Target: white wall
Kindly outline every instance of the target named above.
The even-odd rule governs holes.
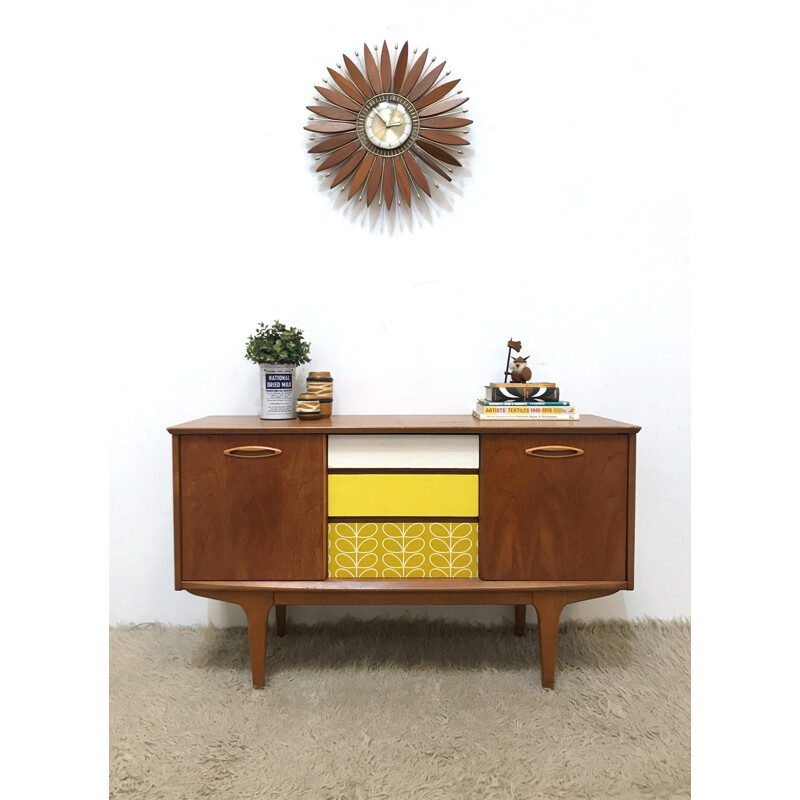
[[[375,3],[350,2],[344,15],[322,1],[298,4],[151,2],[116,4],[108,12],[106,52],[114,76],[84,113],[112,136],[104,148],[115,245],[107,260],[121,286],[115,293],[114,349],[125,369],[110,369],[110,622],[244,622],[231,608],[173,590],[170,424],[211,414],[257,414],[257,368],[243,358],[245,340],[258,322],[277,319],[302,328],[312,343],[312,368],[330,370],[336,378],[336,413],[468,413],[485,382],[500,379],[509,335],[522,340],[539,379],[556,381],[580,410],[642,425],[638,444],[636,590],[569,608],[568,616],[667,617],[690,614],[688,118],[685,38],[667,3],[609,2],[406,2],[395,12],[380,11]],[[463,83],[473,124],[472,154],[455,186],[427,210],[386,220],[344,204],[317,179],[302,128],[317,84],[343,53],[384,39],[432,50]],[[294,620],[330,618],[355,609],[309,607],[292,610]],[[469,607],[429,612],[485,620],[497,618],[495,610]]]

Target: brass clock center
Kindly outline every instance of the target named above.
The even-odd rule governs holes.
[[[403,96],[393,93],[382,93],[374,96],[365,102],[356,118],[356,132],[364,148],[379,157],[393,157],[408,150],[414,143],[420,131],[420,118],[414,106]]]
[[[375,146],[385,149],[390,149],[398,147],[404,143],[412,133],[412,120],[410,115],[404,107],[395,102],[383,101],[368,113],[365,120],[365,133],[367,137]]]

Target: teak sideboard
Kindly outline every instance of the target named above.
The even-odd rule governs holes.
[[[173,445],[175,589],[240,605],[247,616],[253,685],[264,687],[268,614],[275,605],[277,635],[285,635],[287,604],[507,604],[515,606],[516,634],[523,635],[527,604],[535,608],[539,622],[542,685],[553,689],[559,616],[566,604],[633,589],[636,426],[586,414],[576,421],[480,421],[471,416],[337,416],[314,420],[263,420],[254,416],[212,416],[170,427]]]

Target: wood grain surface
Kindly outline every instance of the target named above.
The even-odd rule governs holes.
[[[491,580],[625,580],[628,533],[628,435],[579,435],[566,433],[558,437],[523,434],[508,436],[488,434],[481,437],[480,519],[479,532],[480,578]],[[581,457],[543,459],[526,456],[525,449],[552,444],[581,448],[585,452]]]
[[[446,62],[444,61],[432,69],[425,75],[421,78],[413,89],[409,94],[408,98],[412,103],[424,95],[434,84],[444,68]]]
[[[408,61],[408,55],[409,47],[408,42],[405,42],[399,53],[395,67],[393,83],[393,91],[399,93],[405,78]]]
[[[373,95],[380,94],[382,90],[380,74],[375,60],[368,45],[364,43],[364,61],[367,78],[373,90]]]
[[[357,579],[298,580],[294,581],[263,580],[229,581],[222,580],[210,581],[184,581],[182,588],[191,591],[198,591],[202,589],[261,591],[280,593],[288,591],[307,592],[311,593],[320,590],[335,592],[356,592],[366,595],[375,595],[385,591],[397,592],[402,591],[434,591],[442,593],[472,593],[489,594],[510,591],[523,592],[603,590],[611,592],[623,589],[626,585],[620,581],[494,581],[477,578],[363,578]]]
[[[415,145],[426,152],[426,153],[444,163],[454,166],[461,166],[461,162],[450,153],[442,147],[422,138],[417,138]]]
[[[357,115],[352,112],[335,106],[327,105],[319,105],[307,106],[306,108],[314,114],[328,119],[344,121],[355,121]]]
[[[343,59],[349,75],[355,85],[366,100],[373,96],[373,92],[369,84],[358,66],[347,55],[343,55]]]
[[[445,98],[455,87],[460,81],[460,79],[455,79],[444,83],[438,86],[420,98],[415,104],[417,109],[421,110],[441,99]]]
[[[469,141],[459,136],[448,131],[428,129],[424,128],[420,131],[420,135],[423,139],[451,146],[465,146],[470,144]]]
[[[355,131],[355,122],[349,122],[332,121],[328,122],[314,122],[304,126],[304,129],[316,133],[342,133],[348,131]]]
[[[357,141],[357,135],[354,129],[352,132],[344,133],[324,139],[312,146],[307,152],[311,153],[329,152],[354,141]]]
[[[173,499],[173,522],[174,544],[174,582],[176,591],[181,589],[182,575],[181,543],[182,537],[181,499],[180,448],[180,438],[173,435],[172,440]]]
[[[395,160],[395,174],[399,191],[408,206],[411,206],[411,184],[407,169],[403,163],[398,163]]]
[[[376,158],[373,162],[367,182],[367,206],[371,205],[379,189],[383,170],[382,159]]]
[[[628,462],[628,507],[627,511],[628,521],[628,543],[626,572],[627,590],[634,590],[634,562],[635,540],[635,508],[636,486],[636,459],[637,437],[633,435],[628,437],[629,441]]]
[[[401,157],[411,177],[420,189],[429,196],[431,196],[430,188],[422,170],[414,159],[409,154],[403,153]]]
[[[351,157],[347,159],[336,175],[331,184],[331,189],[348,178],[356,169],[366,156],[367,152],[360,147]]]
[[[458,96],[435,103],[420,111],[420,117],[424,118],[446,113],[453,110],[466,102],[470,98],[463,96]]]
[[[412,147],[409,152],[416,158],[423,162],[428,167],[449,182],[453,180],[448,173],[432,158],[416,147]]]
[[[392,88],[392,68],[390,52],[386,41],[384,41],[382,47],[380,57],[380,73],[382,92],[391,92]]]
[[[373,153],[368,153],[356,171],[348,194],[348,199],[352,198],[359,190],[366,181],[376,157]]]
[[[426,48],[414,62],[407,74],[400,93],[407,97],[419,79],[425,66],[426,58],[427,60],[428,49]]]
[[[367,98],[359,90],[353,82],[333,69],[328,68],[328,72],[334,81],[344,93],[360,106],[364,103]]]
[[[248,435],[227,434],[180,437],[180,539],[182,580],[321,579],[327,575],[326,550],[327,536],[326,453],[325,436],[302,434],[280,442],[281,456],[262,459],[241,459],[224,456],[224,450],[241,445],[275,446],[275,436],[266,434]]]
[[[240,433],[253,434],[262,433],[296,435],[312,432],[341,433],[505,433],[547,434],[548,438],[543,444],[558,444],[552,437],[567,434],[582,434],[635,433],[641,430],[639,426],[589,414],[582,414],[580,420],[570,421],[535,420],[477,420],[469,414],[452,415],[336,415],[315,420],[266,420],[254,415],[209,416],[171,426],[166,430],[177,435],[193,435],[205,433]],[[246,444],[259,444],[248,439]]]
[[[317,168],[317,172],[326,170],[341,163],[351,156],[355,153],[361,150],[361,143],[357,140],[336,150],[321,162]]]
[[[467,119],[462,117],[450,116],[442,116],[438,117],[426,118],[421,120],[421,128],[449,129],[465,127],[473,123],[473,120]]]
[[[335,90],[320,86],[313,87],[327,100],[332,103],[345,109],[350,110],[356,113],[360,110],[362,104],[354,100],[345,94]]]
[[[383,176],[382,180],[384,200],[386,204],[387,209],[391,208],[394,197],[395,175],[395,171],[392,158],[383,158]]]

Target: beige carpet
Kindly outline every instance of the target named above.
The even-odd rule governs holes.
[[[110,797],[115,798],[277,798],[288,800],[438,800],[572,798],[687,798],[690,792],[690,625],[684,622],[562,624],[555,691],[541,689],[535,625],[518,639],[510,627],[485,628],[438,620],[386,619],[292,627],[290,618],[288,636],[278,640],[270,629],[266,690],[251,689],[246,630],[144,626],[110,630]]]

